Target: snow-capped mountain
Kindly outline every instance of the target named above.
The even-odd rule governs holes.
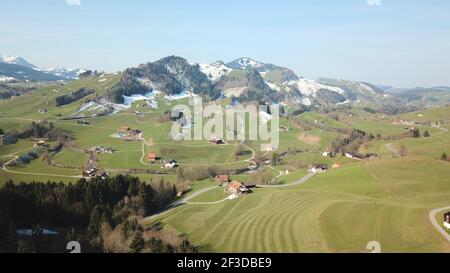
[[[36,69],[45,73],[52,74],[61,77],[69,79],[78,79],[80,74],[81,74],[87,71],[88,70],[82,69],[69,69],[62,67],[56,67],[58,68],[54,68]]]
[[[244,70],[251,67],[252,68],[256,69],[264,65],[265,64],[256,61],[250,58],[244,57],[238,59],[226,64],[227,67],[234,69],[239,69]]]
[[[18,56],[4,56],[0,54],[0,63],[4,63],[17,65],[23,67],[29,68],[38,71],[49,74],[59,77],[67,79],[78,79],[79,75],[80,74],[86,71],[87,70],[81,69],[68,69],[63,67],[51,68],[41,68],[34,65],[29,62],[22,57]]]
[[[34,69],[37,69],[37,67],[27,61],[23,58],[19,56],[4,56],[0,54],[0,62],[12,64],[18,65]]]

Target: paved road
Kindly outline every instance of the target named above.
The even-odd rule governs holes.
[[[431,222],[440,233],[450,242],[450,234],[446,231],[443,228],[438,222],[436,219],[436,215],[440,213],[441,212],[450,210],[450,206],[448,207],[435,209],[430,212],[429,214],[429,218]]]
[[[28,175],[41,176],[55,177],[70,178],[80,178],[83,176],[79,175],[75,176],[63,175],[54,174],[42,173],[34,173],[26,172],[12,171],[8,169],[7,170],[7,165],[8,165],[13,162],[19,158],[18,156],[15,156],[13,159],[5,163],[2,168],[4,171],[9,173],[16,174]]]
[[[284,188],[296,186],[300,185],[305,183],[313,177],[315,176],[315,173],[308,173],[308,174],[297,181],[293,183],[277,185],[258,185],[258,188]]]
[[[228,200],[228,198],[219,201],[213,202],[189,202],[190,200],[207,192],[217,188],[216,186],[200,190],[182,199],[178,200],[171,204],[167,207],[161,212],[157,214],[145,218],[141,221],[148,221],[162,215],[166,214],[176,207],[186,204],[195,205],[210,205],[222,203]],[[259,185],[258,188],[285,188],[300,185],[306,183],[310,179],[316,175],[314,173],[310,173],[295,182],[282,185]]]

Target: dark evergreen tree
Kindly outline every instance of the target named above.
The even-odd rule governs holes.
[[[139,229],[134,235],[133,239],[129,247],[134,253],[139,253],[145,246],[145,240],[144,240],[142,232]]]

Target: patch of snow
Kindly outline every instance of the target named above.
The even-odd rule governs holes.
[[[235,88],[230,88],[223,91],[223,95],[228,98],[234,96],[234,97],[238,97],[242,95],[246,89],[246,87],[237,87]]]
[[[343,102],[336,103],[337,106],[342,105],[344,105],[350,103],[350,101],[348,100],[346,100]]]
[[[153,100],[158,93],[159,95],[160,91],[156,91],[146,93],[145,95],[136,94],[136,95],[127,96],[123,96],[124,100],[124,105],[129,106],[131,106],[134,102],[139,101],[145,100],[146,101]]]
[[[305,105],[306,106],[311,106],[312,104],[311,100],[309,100],[311,99],[307,97],[303,97],[301,100],[301,104]]]
[[[197,96],[197,95],[191,92],[184,91],[178,94],[171,95],[167,95],[164,97],[165,99],[170,101],[179,100],[191,97],[193,97]]]
[[[262,64],[253,60],[249,58],[245,58],[245,57],[238,60],[238,64],[244,69],[250,66],[250,67],[257,68],[262,66]]]
[[[281,88],[275,84],[265,81],[266,84],[272,89],[278,92],[281,92]]]
[[[200,69],[203,73],[207,75],[210,80],[215,81],[219,80],[222,76],[228,75],[232,70],[232,69],[224,65],[224,63],[220,62],[215,62],[217,63],[209,64],[199,64],[200,68]]]
[[[287,86],[291,86],[296,88],[303,94],[307,96],[315,97],[317,96],[317,92],[321,89],[323,89],[327,90],[341,94],[344,94],[345,92],[344,90],[338,87],[326,86],[328,85],[321,84],[313,80],[301,79],[298,80],[290,81],[284,83],[283,85]]]
[[[3,75],[0,75],[0,82],[11,82],[15,81],[15,78]]]

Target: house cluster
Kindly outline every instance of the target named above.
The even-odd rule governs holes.
[[[364,155],[364,154],[352,152],[349,152],[345,153],[345,155],[347,158],[359,160],[370,159],[376,159],[378,158],[378,154],[374,153],[368,153]]]
[[[232,180],[228,175],[218,175],[217,177],[216,175],[216,180],[219,184],[219,185],[223,187],[225,191],[231,194],[236,195],[243,194],[247,194],[251,192],[250,189],[255,187],[255,185],[246,185],[236,180]]]
[[[87,121],[85,120],[77,120],[77,123],[78,125],[87,126],[91,124]]]
[[[110,154],[114,153],[114,149],[108,147],[98,146],[94,146],[89,149],[89,151],[99,154]]]
[[[448,212],[444,214],[444,226],[448,229],[450,229],[450,212]]]
[[[328,169],[328,165],[326,164],[318,163],[316,164],[312,164],[311,169],[310,167],[310,172],[315,173],[319,173],[326,172]]]
[[[142,131],[138,129],[133,129],[129,127],[122,127],[118,129],[117,134],[117,135],[121,140],[126,141],[137,141],[142,139],[143,137],[143,131]]]
[[[413,121],[404,120],[400,119],[394,119],[392,122],[393,125],[399,125],[414,126],[415,124],[415,122]]]
[[[168,169],[174,169],[178,167],[179,167],[179,163],[175,160],[174,159],[164,160],[154,152],[151,152],[147,154],[147,160],[152,163],[155,163],[159,161],[163,163],[165,168]]]
[[[110,176],[110,174],[106,172],[102,171],[101,171],[97,168],[93,167],[95,168],[91,168],[84,171],[83,172],[82,174],[83,178],[87,179],[91,179],[96,177],[100,178],[104,180]]]

